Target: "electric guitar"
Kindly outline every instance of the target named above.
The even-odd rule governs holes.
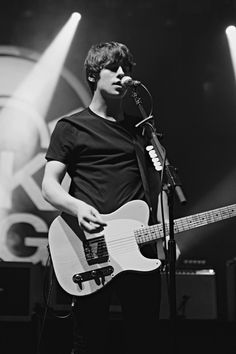
[[[146,272],[157,269],[161,264],[160,259],[150,259],[143,256],[140,251],[139,246],[148,243],[156,241],[164,237],[164,232],[162,224],[147,226],[149,215],[149,209],[146,203],[140,200],[135,200],[127,203],[111,214],[103,215],[103,218],[107,225],[104,230],[96,234],[85,233],[80,229],[76,218],[68,215],[56,217],[50,226],[48,235],[49,246],[52,262],[56,277],[59,283],[64,290],[71,295],[82,296],[91,294],[102,288],[112,280],[115,276],[126,270]],[[174,234],[190,230],[195,228],[236,216],[236,204],[235,204],[208,211],[174,220]],[[165,224],[166,235],[169,235],[169,224]]]

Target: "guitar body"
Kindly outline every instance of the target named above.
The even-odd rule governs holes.
[[[135,230],[147,226],[149,215],[149,210],[147,204],[143,201],[138,200],[129,202],[111,214],[102,216],[107,225],[101,233],[95,234],[84,234],[79,228],[76,218],[68,216],[64,218],[60,215],[53,221],[49,229],[49,247],[53,265],[56,276],[59,283],[64,290],[71,295],[82,296],[91,294],[99,290],[105,286],[117,275],[124,271],[134,271],[147,272],[156,269],[161,265],[161,261],[157,259],[148,259],[141,254],[136,238]]]

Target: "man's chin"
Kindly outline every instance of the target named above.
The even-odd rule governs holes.
[[[121,88],[121,89],[116,91],[116,95],[117,94],[116,96],[119,98],[122,98],[126,95],[127,91],[127,89]]]
[[[103,96],[104,98],[106,97],[110,99],[121,99],[126,95],[127,91],[127,89],[124,90],[123,88],[120,90],[115,90],[111,92],[103,92]]]

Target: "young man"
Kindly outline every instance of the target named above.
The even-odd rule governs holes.
[[[150,223],[155,223],[157,219],[157,203],[161,188],[158,174],[155,170],[145,148],[148,142],[141,129],[134,125],[143,118],[126,116],[122,106],[122,102],[127,90],[122,84],[121,80],[126,75],[130,75],[134,64],[133,56],[125,45],[117,42],[107,42],[92,46],[85,61],[85,65],[87,80],[93,94],[89,107],[82,111],[59,120],[52,135],[50,144],[46,156],[47,161],[42,186],[42,192],[45,199],[60,211],[76,217],[80,228],[89,233],[93,233],[107,227],[101,215],[112,213],[126,203],[133,200],[144,200],[150,205]],[[121,303],[126,340],[124,348],[129,353],[143,353],[156,347],[157,325],[159,314],[161,285],[159,269],[149,272],[123,272],[116,277],[107,285],[93,294],[78,298],[74,311],[74,346],[73,353],[77,354],[114,351],[114,348],[109,348],[108,330],[109,320],[109,308],[111,296],[115,292]],[[156,247],[150,245],[140,248],[141,253],[150,258],[157,258]],[[69,194],[62,188],[61,183],[67,171],[71,179]]]

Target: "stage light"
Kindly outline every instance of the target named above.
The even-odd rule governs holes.
[[[227,27],[225,31],[228,36],[229,34],[229,36],[234,33],[236,33],[236,29],[235,26],[231,25]]]
[[[215,209],[220,209],[228,206],[235,203],[234,196],[235,185],[236,175],[236,169],[232,169],[232,171],[228,173],[228,175],[222,177],[218,184],[213,187],[203,198],[198,200],[197,204],[190,210],[188,212],[189,215],[196,215],[197,220],[201,220],[198,214],[202,212],[205,213],[210,212]],[[215,222],[222,219],[216,217],[212,224],[209,217],[208,221],[211,226],[206,225],[202,227],[198,228],[190,228],[190,231],[186,232],[189,235],[184,235],[181,238],[181,250],[184,254],[192,250],[207,239],[215,237],[215,233],[219,232],[219,230],[225,226],[224,222]],[[225,30],[227,40],[234,74],[236,79],[236,27],[230,24]],[[228,122],[224,121],[224,125]],[[204,220],[203,218],[202,224],[204,224]],[[230,211],[228,215],[230,218]],[[195,225],[192,223],[193,227]]]
[[[231,25],[232,26],[228,26],[225,31],[226,32],[227,40],[228,42],[231,59],[234,73],[236,79],[236,27]]]
[[[77,12],[73,12],[75,13],[72,13],[71,17],[72,17],[74,21],[80,21],[81,17],[81,14]]]
[[[45,117],[58,81],[63,66],[67,55],[78,24],[81,17],[80,13],[73,13],[56,37],[44,53],[32,71],[16,91],[13,95],[13,98],[27,103],[34,107],[34,108],[44,119]]]

